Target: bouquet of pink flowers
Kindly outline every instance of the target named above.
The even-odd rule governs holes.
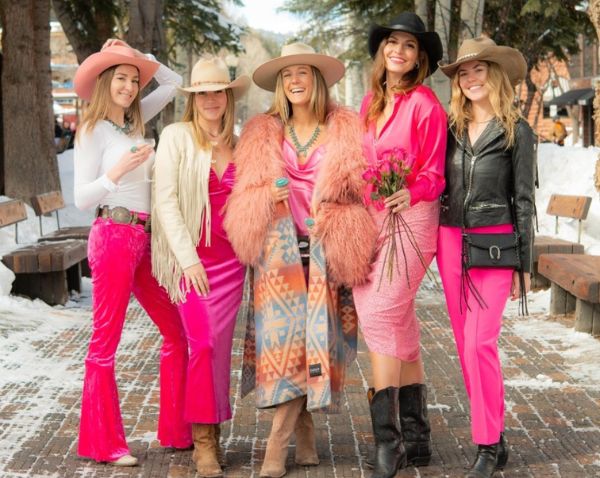
[[[404,149],[397,147],[385,152],[378,160],[376,164],[370,166],[363,174],[363,178],[367,183],[365,190],[364,199],[366,206],[372,206],[379,211],[385,210],[384,200],[396,192],[406,187],[406,179],[410,174],[413,160]],[[404,259],[404,271],[407,282],[410,288],[410,281],[406,259],[406,251],[404,242],[406,239],[417,255],[428,276],[437,283],[437,281],[431,272],[408,224],[400,213],[393,213],[391,208],[383,222],[380,234],[384,231],[384,238],[379,247],[378,254],[385,248],[384,255],[385,266],[379,279],[378,291],[384,274],[392,281],[394,270],[400,273],[398,252],[400,251]]]

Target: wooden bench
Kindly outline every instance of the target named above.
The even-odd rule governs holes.
[[[595,336],[600,336],[600,256],[596,256],[581,254],[542,254],[539,259],[539,272],[551,281],[551,295],[550,314],[555,315],[563,315],[575,312],[575,330],[590,333]]]
[[[582,221],[586,219],[591,203],[591,197],[583,196],[574,196],[553,194],[549,201],[546,213],[556,217],[555,230],[556,235],[559,231],[559,217],[573,218],[578,220],[578,243],[551,236],[536,236],[534,240],[533,251],[533,269],[534,275],[532,279],[532,289],[546,289],[550,286],[550,282],[543,275],[538,274],[539,268],[538,264],[540,255],[545,254],[584,254],[584,246],[580,243],[582,230]]]
[[[61,228],[60,224],[59,211],[65,207],[64,200],[61,191],[52,191],[50,192],[41,194],[31,198],[31,203],[35,213],[39,220],[39,225],[40,235],[39,242],[52,241],[62,241],[68,239],[75,239],[87,241],[90,230],[90,226],[78,226]],[[43,234],[42,216],[51,214],[55,213],[56,217],[57,229],[47,234]],[[82,276],[91,277],[87,256],[82,262]]]
[[[49,242],[40,242],[19,248],[3,256],[1,261],[16,274],[12,287],[12,293],[21,294],[34,298],[39,298],[51,305],[66,303],[69,297],[69,290],[81,291],[81,263],[87,256],[87,242],[83,240],[69,240]],[[18,199],[0,203],[0,228],[14,224],[17,229],[17,223],[28,218],[24,203]]]

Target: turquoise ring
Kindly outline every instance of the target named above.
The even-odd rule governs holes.
[[[135,145],[131,147],[130,150],[133,153],[137,152],[138,149],[137,146],[136,147]]]
[[[315,222],[315,220],[313,218],[307,217],[304,222],[305,222],[305,225],[310,228],[310,227],[314,226]]]
[[[286,178],[284,177],[280,177],[282,178],[278,178],[275,182],[276,187],[280,188],[283,187],[287,186],[289,184],[289,180]]]

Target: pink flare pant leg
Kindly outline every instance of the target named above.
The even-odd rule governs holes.
[[[183,409],[185,386],[185,372],[188,360],[186,339],[177,309],[170,301],[167,294],[158,284],[151,274],[150,235],[144,231],[142,226],[115,224],[111,220],[97,219],[92,226],[88,243],[88,257],[92,273],[93,291],[93,328],[85,363],[85,373],[82,399],[78,454],[99,461],[114,461],[129,452],[122,422],[115,373],[115,355],[119,343],[131,293],[133,293],[157,326],[163,338],[160,354],[160,409],[158,429],[158,438],[162,446],[186,448],[192,445],[191,428],[183,419]]]
[[[468,309],[464,302],[461,287],[461,256],[462,240],[461,229],[457,227],[441,226],[438,235],[438,246],[437,261],[444,289],[448,311],[454,335],[466,390],[471,405],[471,430],[474,443],[484,445],[497,443],[504,428],[504,385],[498,349],[498,341],[501,330],[503,312],[511,290],[513,269],[472,268],[469,272],[475,286],[483,298],[486,305],[481,306],[467,289]],[[512,225],[501,225],[474,228],[468,230],[473,232],[492,233],[512,232]]]

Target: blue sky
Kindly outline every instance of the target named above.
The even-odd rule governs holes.
[[[275,10],[283,4],[283,0],[244,0],[245,6],[242,8],[236,7],[236,13],[246,18],[248,25],[253,28],[266,30],[281,33],[288,33],[297,31],[302,26],[302,18],[285,13],[279,13]]]

